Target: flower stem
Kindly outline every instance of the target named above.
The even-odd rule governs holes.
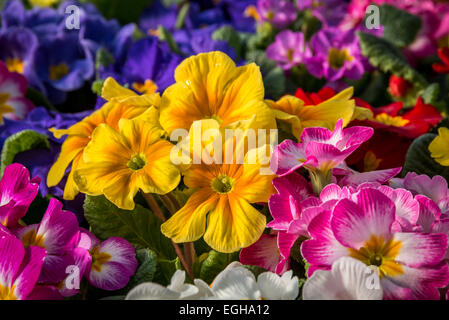
[[[190,262],[190,255],[191,257],[190,249],[185,251],[189,251],[189,259],[187,262],[178,244],[173,241],[172,240],[172,244],[178,257],[179,257],[181,263],[192,281],[194,280],[193,267],[193,263]],[[152,210],[155,214],[162,222],[163,222],[167,221],[162,211],[154,198],[151,194],[147,193],[143,193],[143,195],[147,203]]]
[[[324,188],[326,186],[332,182],[332,170],[325,171],[317,170],[307,170],[309,171],[312,184],[313,190],[318,197]]]

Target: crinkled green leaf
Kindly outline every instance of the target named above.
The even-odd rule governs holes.
[[[232,262],[238,260],[238,252],[230,254],[222,253],[218,252],[214,250],[211,250],[208,255],[206,259],[202,263],[200,269],[200,278],[210,284],[218,274],[223,270]]]
[[[136,203],[135,209],[131,211],[121,209],[110,202],[103,196],[86,196],[84,203],[84,207],[85,217],[92,229],[93,233],[101,239],[104,240],[110,237],[121,237],[127,240],[137,248],[148,248],[156,252],[159,257],[163,258],[174,259],[176,255],[172,246],[171,240],[163,235],[160,230],[161,221],[148,209],[147,209]]]
[[[449,181],[449,167],[442,166],[439,164],[432,158],[428,149],[429,144],[434,140],[437,135],[432,133],[428,133],[417,138],[412,144],[407,152],[405,164],[403,170],[403,175],[409,172],[415,172],[418,174],[425,174],[432,177],[436,175],[440,175]]]
[[[19,132],[8,137],[5,141],[2,149],[1,156],[1,167],[0,165],[1,174],[2,176],[6,166],[7,166],[13,163],[15,157],[18,153],[30,150],[37,149],[45,149],[49,150],[50,146],[49,145],[48,137],[47,136],[32,130],[24,130]]]
[[[267,272],[267,270],[259,266],[247,265],[242,266],[244,267],[253,273],[256,278],[262,273]]]
[[[131,290],[131,289],[140,284],[145,282],[149,282],[153,281],[157,268],[157,255],[151,249],[143,248],[145,249],[140,249],[136,251],[136,257],[138,261],[138,267],[134,276],[130,280],[127,286],[127,291]]]
[[[176,270],[180,269],[179,264],[180,266],[179,258],[177,258],[172,260],[162,259],[157,259],[157,267],[155,275],[153,281],[165,286],[169,285],[171,281],[171,279]]]
[[[383,4],[380,8],[380,23],[384,26],[383,37],[400,47],[405,47],[411,44],[415,39],[421,27],[421,19],[417,16],[410,13],[404,10],[398,9],[397,7],[387,4]]]
[[[358,32],[358,34],[363,55],[367,57],[372,65],[379,68],[382,71],[386,73],[392,73],[411,82],[416,86],[424,88],[427,86],[427,82],[424,77],[410,66],[400,50],[392,43],[385,39],[379,38],[368,33]]]

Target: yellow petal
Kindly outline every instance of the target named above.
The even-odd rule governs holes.
[[[246,200],[233,194],[222,195],[215,209],[207,216],[207,229],[204,235],[204,240],[215,250],[220,252],[229,253],[237,251],[242,248],[248,247],[259,239],[266,225],[266,220],[265,216],[252,207]]]
[[[139,187],[146,193],[150,193],[165,194],[171,191],[177,187],[181,178],[179,170],[172,162],[170,156],[171,151],[174,145],[165,140],[161,140],[148,147],[145,152],[148,162],[143,169],[144,173],[139,175]]]
[[[75,136],[71,136],[66,139],[61,148],[61,152],[57,160],[52,166],[49,171],[47,178],[47,186],[51,187],[56,185],[60,182],[64,175],[67,168],[72,161],[77,155],[81,154],[83,149],[89,141],[88,139]]]
[[[438,135],[429,145],[429,150],[431,154],[432,158],[434,158],[436,162],[443,166],[449,166],[449,128],[440,127],[438,131]]]
[[[114,98],[120,99],[125,98],[131,96],[137,96],[137,94],[131,90],[123,87],[124,86],[119,85],[115,79],[111,77],[108,77],[104,82],[102,89],[101,95],[105,100],[109,101],[113,99]]]
[[[201,189],[193,194],[188,200],[186,204],[168,220],[161,225],[161,232],[166,236],[170,238],[175,242],[188,242],[197,240],[203,235],[206,225],[206,214],[214,208],[218,200],[218,196],[213,194],[211,189]]]

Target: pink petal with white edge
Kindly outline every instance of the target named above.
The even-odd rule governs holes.
[[[398,256],[395,257],[395,261],[411,267],[416,267],[431,266],[440,263],[446,252],[448,241],[447,236],[443,234],[406,233],[396,233],[394,236],[394,240],[399,241],[401,244],[400,250]]]
[[[32,291],[39,277],[46,253],[45,249],[38,247],[30,246],[26,251],[22,264],[23,268],[18,276],[15,280],[13,284],[15,288],[14,295],[19,299],[26,299],[27,297]]]
[[[428,233],[432,231],[432,227],[435,221],[439,220],[440,216],[441,216],[441,212],[438,206],[432,200],[425,196],[418,195],[414,198],[419,202],[419,216],[417,222],[417,224],[421,226],[423,232],[427,232]]]
[[[296,170],[304,165],[304,164],[300,159],[306,160],[305,152],[302,144],[298,144],[290,140],[286,140],[274,148],[274,151],[270,163],[270,168],[276,175],[280,176],[284,176]]]
[[[114,263],[118,263],[124,267],[127,272],[128,276],[130,276],[134,274],[137,268],[137,262],[135,250],[133,246],[129,242],[124,239],[117,237],[112,237],[101,243],[99,250],[100,253],[108,253],[111,257],[106,264],[114,262]]]
[[[408,173],[404,179],[404,187],[409,190],[416,194],[420,194],[428,197],[437,203],[442,199],[449,197],[449,193],[447,181],[443,177],[439,176],[435,176],[432,178],[426,175],[419,175],[413,172]]]
[[[363,189],[356,195],[358,204],[347,199],[340,200],[333,210],[333,217],[331,223],[332,229],[339,242],[346,246],[357,250],[374,235],[388,241],[391,237],[391,227],[395,219],[395,207],[393,202],[380,191],[373,189]]]
[[[277,244],[277,235],[271,234],[262,234],[258,241],[246,248],[243,248],[240,253],[240,262],[245,265],[250,265],[259,266],[273,272],[275,272],[277,264],[278,264],[280,257]]]
[[[29,112],[34,109],[34,107],[32,103],[27,99],[23,97],[16,97],[18,98],[13,98],[8,100],[7,104],[13,108],[15,112],[11,113],[8,113],[3,115],[3,117],[14,120],[20,120],[24,119]]]
[[[381,286],[383,290],[383,299],[386,300],[412,300],[414,297],[412,290],[409,288],[401,286],[397,284],[391,279],[387,277],[385,277],[380,279]]]
[[[431,267],[413,268],[406,266],[402,266],[404,273],[393,278],[388,278],[396,284],[403,287],[409,288],[413,291],[414,299],[428,299],[437,300],[441,298],[437,289],[445,287],[449,284],[449,268],[446,262],[442,262],[437,265]]]
[[[396,209],[396,219],[402,228],[397,232],[404,231],[412,231],[418,220],[420,213],[420,206],[418,201],[414,199],[412,193],[404,189],[393,189],[387,186],[382,186],[377,189],[380,191],[393,201],[395,205]]]
[[[301,251],[302,255],[311,266],[308,270],[309,277],[315,269],[329,269],[334,262],[340,258],[349,255],[348,249],[341,245],[334,236],[330,226],[331,212],[323,212],[314,218],[309,225],[308,231],[312,238],[303,242],[301,246]]]
[[[401,172],[402,168],[398,167],[399,168],[388,169],[361,173],[355,172],[349,174],[344,177],[337,183],[341,186],[351,186],[356,187],[363,183],[370,182],[376,182],[382,184],[386,183],[394,177]]]
[[[327,210],[323,207],[311,207],[303,210],[300,219],[295,220],[291,222],[287,231],[287,233],[291,234],[304,236],[309,237],[308,228],[309,225],[314,218],[321,213],[325,212]]]

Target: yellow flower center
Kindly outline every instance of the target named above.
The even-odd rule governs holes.
[[[96,247],[91,250],[92,262],[92,269],[98,272],[100,272],[102,268],[102,266],[110,260],[112,256],[109,254],[104,252],[100,252],[99,250],[99,246]]]
[[[334,69],[339,69],[343,66],[346,61],[352,61],[354,58],[350,55],[348,50],[346,49],[342,49],[342,50],[334,48],[331,48],[328,53],[328,59],[330,67]]]
[[[385,276],[394,277],[403,274],[403,267],[397,262],[395,260],[399,253],[402,245],[400,241],[391,240],[385,241],[383,238],[372,235],[370,239],[358,250],[349,248],[350,256],[359,260],[369,266],[373,265],[378,267],[379,275],[381,278]]]
[[[11,97],[10,94],[6,93],[0,93],[0,121],[3,114],[5,114],[14,112],[14,110],[11,106],[6,104],[10,98]],[[1,120],[0,122],[1,124]]]
[[[270,10],[267,12],[267,18],[268,20],[272,20],[275,16],[275,15],[274,11]]]
[[[380,123],[392,126],[398,127],[402,127],[408,124],[409,122],[409,120],[405,119],[400,116],[396,116],[394,117],[389,115],[385,113],[377,114],[374,120]]]
[[[294,51],[293,49],[289,49],[286,54],[288,60],[291,62],[293,61],[293,57]]]
[[[16,72],[22,74],[24,69],[24,62],[17,58],[9,58],[7,59],[6,60],[6,65],[9,71],[12,72]]]
[[[377,158],[375,154],[371,151],[369,151],[365,154],[364,161],[364,171],[368,171],[367,172],[376,170],[379,166],[379,165],[382,160]]]
[[[146,164],[146,158],[144,154],[136,154],[128,161],[127,165],[131,170],[136,171],[142,169]]]
[[[232,191],[235,182],[234,179],[226,175],[222,174],[212,180],[211,185],[212,189],[216,192],[220,194],[226,194]]]
[[[55,81],[59,80],[65,76],[69,73],[69,68],[64,62],[61,63],[57,65],[51,65],[49,68],[49,76],[51,80]]]
[[[145,94],[150,94],[154,93],[158,90],[158,86],[153,81],[148,79],[144,83],[136,82],[133,83],[133,88],[140,93]]]
[[[43,7],[47,7],[51,6],[57,2],[59,0],[30,0],[30,3],[34,5],[35,6]]]
[[[27,248],[30,246],[37,246],[43,248],[45,248],[44,243],[44,237],[41,235],[37,235],[36,230],[33,229],[26,233],[22,238],[22,242],[25,248]]]
[[[148,29],[147,31],[148,35],[155,36],[155,37],[159,37],[160,35],[160,33],[158,29]]]
[[[254,5],[250,5],[245,9],[244,14],[247,17],[252,17],[254,20],[259,21],[260,19],[260,17],[255,6]]]
[[[17,300],[17,299],[14,294],[14,290],[15,286],[14,285],[11,289],[7,287],[5,287],[0,284],[0,300]]]

